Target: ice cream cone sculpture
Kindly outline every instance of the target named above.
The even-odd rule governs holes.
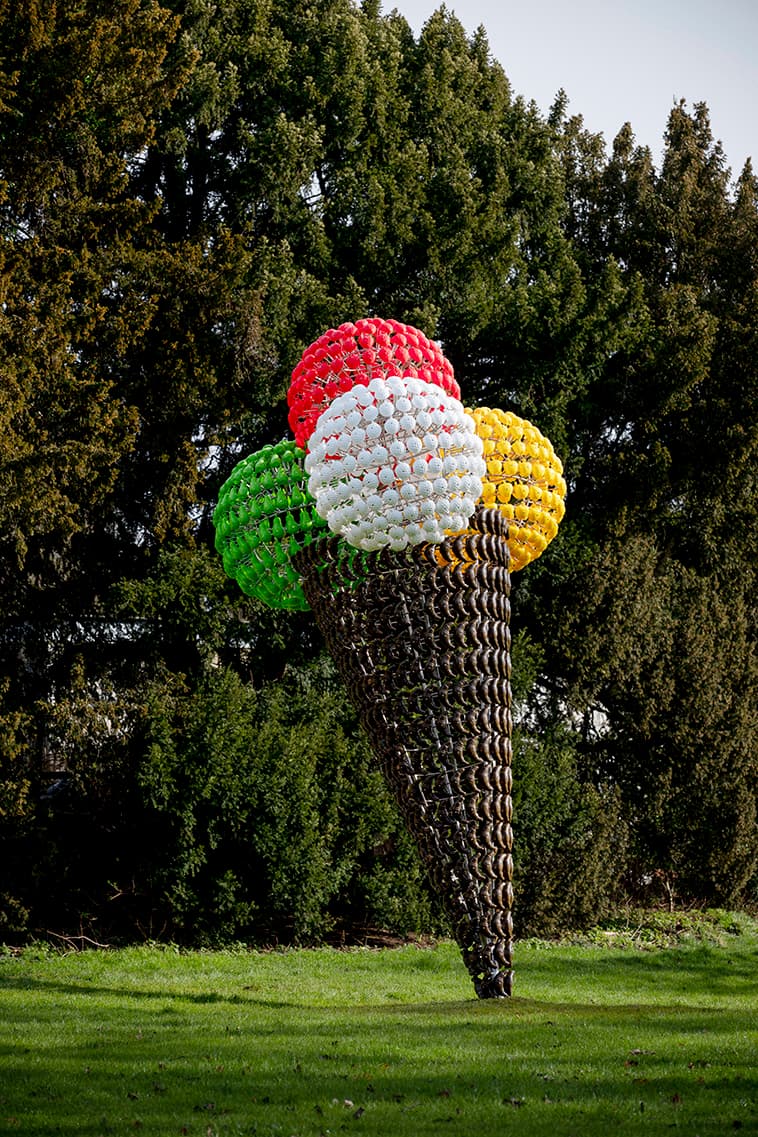
[[[509,412],[484,408],[465,411],[450,363],[421,332],[392,320],[366,319],[328,331],[307,349],[294,372],[288,400],[294,440],[267,447],[240,463],[222,488],[215,513],[216,545],[227,571],[247,593],[278,608],[311,608],[447,915],[479,997],[502,997],[512,993],[513,879],[511,812],[510,574],[542,554],[563,517],[566,487],[560,463],[547,439],[531,424]]]

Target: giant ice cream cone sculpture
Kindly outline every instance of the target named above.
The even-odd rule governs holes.
[[[434,545],[409,546],[405,551],[374,553],[370,571],[357,580],[343,566],[338,540],[328,541],[326,549],[313,546],[299,557],[304,590],[407,825],[414,838],[431,881],[444,906],[479,996],[510,994],[512,944],[511,777],[509,663],[509,579],[505,521],[496,510],[480,510],[472,519],[470,533]]]
[[[311,607],[446,913],[480,998],[510,995],[512,972],[512,882],[509,564],[518,569],[543,552],[563,514],[564,481],[551,445],[534,427],[511,414],[485,408],[464,412],[449,362],[420,332],[394,321],[364,320],[327,332],[308,349],[293,375],[289,398],[295,442],[267,448],[238,466],[222,490],[214,518],[225,567],[249,593],[282,607]]]

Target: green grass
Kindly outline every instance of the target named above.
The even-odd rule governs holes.
[[[517,995],[510,1001],[477,1003],[455,946],[446,942],[430,949],[188,953],[152,948],[56,955],[38,949],[0,957],[0,1134],[144,1134],[213,1137],[247,1134],[317,1137],[321,1134],[548,1137],[680,1133],[689,1137],[758,1132],[757,1036],[758,936],[752,923],[722,931],[665,949],[524,943],[517,948]]]

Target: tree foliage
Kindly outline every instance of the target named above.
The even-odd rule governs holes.
[[[546,119],[514,92],[481,31],[472,37],[442,8],[415,38],[403,17],[367,0],[232,0],[220,6],[197,0],[64,0],[0,7],[0,840],[3,932],[79,924],[195,940],[317,935],[343,919],[419,928],[436,920],[416,862],[308,617],[267,611],[226,583],[212,548],[211,514],[219,486],[238,459],[283,432],[287,380],[303,348],[326,327],[368,312],[407,320],[443,342],[469,403],[508,407],[536,422],[564,458],[570,490],[567,519],[545,556],[514,580],[519,923],[530,932],[577,925],[597,914],[607,898],[661,878],[688,901],[740,901],[756,873],[756,492],[758,313],[758,184],[749,163],[734,183],[704,105],[672,107],[660,171],[626,125],[608,152],[560,97]]]
[[[598,554],[568,575],[567,586],[585,597],[582,609],[565,604],[557,644],[571,702],[602,717],[603,737],[587,732],[587,764],[622,788],[632,824],[640,878],[653,871],[671,875],[685,897],[725,902],[739,897],[755,871],[756,729],[756,502],[757,392],[752,309],[756,285],[755,181],[749,162],[731,192],[725,157],[712,136],[706,107],[677,104],[671,112],[660,174],[626,126],[607,161],[598,160],[596,143],[576,120],[561,119],[563,159],[572,193],[568,225],[587,275],[612,258],[625,278],[640,290],[643,315],[636,338],[607,362],[596,399],[589,399],[577,431],[584,451],[571,514],[583,515]]]

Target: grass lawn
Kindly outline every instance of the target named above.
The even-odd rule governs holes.
[[[249,1134],[309,1137],[342,1133],[388,1137],[447,1133],[455,1137],[668,1134],[675,1130],[690,1137],[758,1132],[758,935],[753,922],[732,931],[672,947],[642,950],[621,935],[607,938],[628,946],[519,944],[516,996],[510,1001],[477,1002],[454,944],[386,950],[185,953],[153,947],[56,955],[38,949],[0,956],[0,1134],[146,1134],[203,1137]]]

